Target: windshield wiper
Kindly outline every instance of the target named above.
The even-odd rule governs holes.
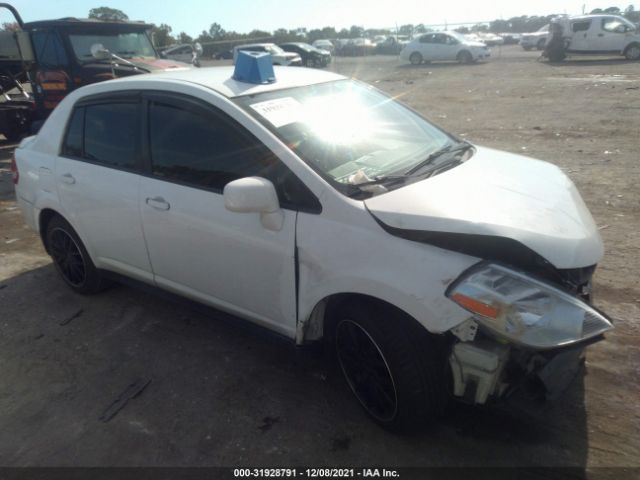
[[[394,175],[380,176],[374,177],[374,179],[363,182],[357,183],[350,183],[348,184],[356,187],[360,187],[374,185],[384,185],[393,184],[402,181],[406,180],[409,176],[405,174],[400,175]]]
[[[465,151],[473,147],[467,142],[461,142],[457,144],[448,144],[436,151],[427,156],[427,158],[415,165],[404,173],[403,176],[408,176],[412,175],[431,163],[438,158],[446,154],[460,152]]]

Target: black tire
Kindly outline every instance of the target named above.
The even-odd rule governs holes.
[[[423,61],[423,56],[418,52],[414,52],[410,55],[409,60],[412,65],[420,65]]]
[[[309,68],[314,68],[316,62],[310,57],[305,60],[305,66]]]
[[[624,55],[627,60],[635,61],[636,60],[640,60],[640,44],[636,43],[635,43],[628,45],[624,52]]]
[[[68,222],[59,216],[55,216],[47,223],[46,234],[47,249],[53,260],[54,266],[67,285],[77,293],[86,294],[98,293],[108,287],[110,283],[102,277],[96,268],[82,242],[75,231]]]
[[[459,52],[457,56],[457,59],[459,63],[464,64],[468,64],[473,62],[473,57],[469,51],[464,50],[460,52]]]
[[[377,423],[385,429],[396,432],[410,432],[420,430],[440,417],[448,403],[450,375],[447,363],[446,351],[422,326],[391,307],[358,301],[348,303],[337,310],[328,332],[332,341],[332,348],[345,380],[367,414]]]
[[[540,39],[537,43],[536,45],[536,49],[539,50],[543,50],[545,46],[546,42],[546,39]]]

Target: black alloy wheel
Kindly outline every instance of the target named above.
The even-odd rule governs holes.
[[[78,288],[82,288],[86,281],[87,272],[86,263],[81,252],[79,247],[69,233],[63,229],[58,227],[52,230],[49,235],[49,247],[52,258],[58,271],[69,285]]]
[[[387,361],[380,348],[368,332],[357,323],[346,318],[338,324],[336,331],[336,350],[339,362],[345,377],[354,394],[368,413],[373,417],[381,422],[388,422],[393,420],[398,410],[398,397],[393,377]]]

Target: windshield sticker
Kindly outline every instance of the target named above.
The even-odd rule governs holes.
[[[302,106],[299,101],[291,97],[282,98],[266,101],[250,105],[254,110],[271,123],[274,127],[278,128],[295,122],[300,120],[302,111]]]

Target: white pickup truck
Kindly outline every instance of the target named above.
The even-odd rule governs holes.
[[[640,32],[637,26],[623,17],[614,15],[586,15],[574,17],[560,17],[556,21],[562,28],[562,34],[565,40],[567,54],[592,54],[623,55],[629,60],[640,60]]]

